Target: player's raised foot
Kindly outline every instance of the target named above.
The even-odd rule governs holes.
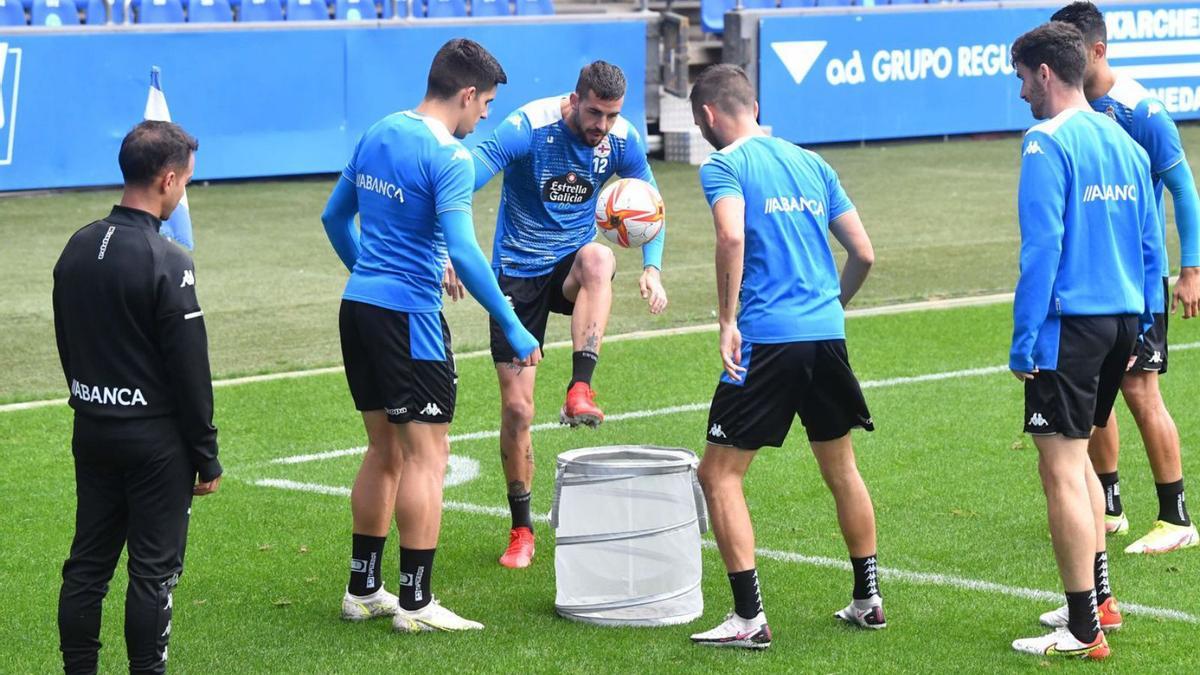
[[[1181,526],[1159,520],[1154,523],[1151,531],[1128,546],[1124,549],[1126,553],[1141,554],[1160,554],[1200,545],[1200,536],[1195,525]]]
[[[1076,638],[1065,626],[1043,636],[1015,640],[1012,644],[1012,648],[1018,652],[1044,656],[1048,656],[1100,660],[1108,657],[1111,652],[1103,631],[1098,631],[1095,639],[1090,643],[1084,643]]]
[[[398,609],[398,601],[397,596],[385,590],[382,586],[373,593],[366,596],[355,596],[346,591],[342,601],[341,616],[344,620],[355,621],[362,621],[377,617],[391,616],[395,615]]]
[[[1101,629],[1107,633],[1118,631],[1122,627],[1123,618],[1114,597],[1110,597],[1097,607]],[[1039,618],[1040,623],[1045,626],[1053,628],[1065,628],[1068,624],[1069,614],[1067,605],[1063,605],[1057,609],[1043,614]]]
[[[517,527],[510,530],[509,544],[503,555],[498,559],[501,566],[514,569],[527,567],[530,565],[535,552],[535,536],[529,527]]]
[[[855,599],[845,608],[835,613],[835,617],[850,624],[864,628],[876,630],[886,628],[886,622],[881,597],[876,594],[866,599]]]
[[[1123,512],[1117,515],[1111,515],[1105,514],[1104,521],[1105,531],[1107,535],[1123,535],[1128,533],[1129,529],[1129,522],[1126,514]]]
[[[444,607],[434,598],[429,604],[417,610],[409,611],[399,607],[393,619],[393,629],[398,632],[414,633],[443,631],[448,632],[471,630],[480,630],[484,628],[483,624],[459,616],[450,610]]]
[[[560,412],[560,423],[575,427],[581,425],[589,426],[594,428],[599,426],[604,420],[604,414],[594,401],[595,393],[586,382],[577,382],[568,389],[565,402]]]
[[[751,619],[744,619],[731,611],[718,626],[708,631],[691,635],[690,639],[696,644],[717,647],[734,647],[748,649],[767,649],[771,643],[771,633],[763,611]]]

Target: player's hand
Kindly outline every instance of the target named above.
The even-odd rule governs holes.
[[[1037,372],[1038,372],[1036,368],[1031,372],[1027,372],[1015,370],[1010,371],[1019,381],[1023,382],[1029,380],[1033,380]]]
[[[204,496],[214,493],[218,490],[221,479],[221,475],[211,481],[205,482],[198,481],[193,488],[193,495],[198,496]]]
[[[1189,319],[1200,315],[1200,267],[1183,267],[1175,286],[1170,309],[1171,313],[1174,314],[1178,305],[1182,304],[1183,308],[1182,318]]]
[[[466,296],[466,289],[457,275],[451,263],[447,262],[444,273],[442,287],[453,303],[456,302]]]
[[[724,369],[731,379],[736,382],[741,382],[746,369],[740,365],[740,360],[742,343],[740,331],[734,324],[721,324],[720,331],[719,347]]]
[[[667,306],[668,300],[666,292],[661,283],[660,271],[652,265],[644,268],[639,282],[641,297],[647,300],[651,314],[657,315],[663,312]]]
[[[513,362],[516,366],[523,367],[532,367],[537,365],[543,357],[542,352],[540,347],[534,349],[525,359],[515,358],[514,357]]]

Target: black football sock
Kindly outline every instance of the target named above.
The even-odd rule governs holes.
[[[400,553],[400,581],[398,597],[400,606],[405,610],[411,611],[422,608],[431,602],[430,581],[434,556],[437,549],[408,549],[401,546]]]
[[[1095,554],[1094,567],[1094,575],[1096,599],[1097,607],[1113,596],[1112,595],[1109,579],[1107,552],[1098,552]]]
[[[1109,516],[1117,516],[1123,513],[1123,508],[1120,495],[1118,472],[1097,474],[1104,491],[1105,509],[1105,514]]]
[[[568,389],[573,386],[578,382],[582,382],[590,384],[598,358],[598,354],[591,351],[583,350],[585,351],[575,351],[572,356],[573,364],[572,377],[568,386]]]
[[[1191,524],[1186,505],[1184,493],[1184,483],[1182,478],[1176,482],[1163,484],[1155,483],[1159,502],[1159,510],[1158,519],[1175,525],[1186,526]]]
[[[531,492],[515,495],[510,493],[507,498],[509,503],[511,515],[511,527],[515,529],[521,527],[529,528],[532,532],[531,503]]]
[[[861,558],[851,557],[854,579],[853,599],[859,600],[866,599],[879,594],[876,564],[876,554]]]
[[[747,619],[752,619],[763,611],[761,596],[756,569],[752,569],[728,574],[734,597],[735,611],[740,618]]]
[[[386,542],[386,537],[378,537],[354,533],[352,537],[352,558],[350,564],[350,577],[348,585],[348,590],[352,595],[361,596],[371,595],[382,586],[382,579],[380,573],[380,565]]]
[[[1100,629],[1096,601],[1095,590],[1077,592],[1067,592],[1066,595],[1069,615],[1068,622],[1068,628],[1075,638],[1086,644],[1093,643]]]

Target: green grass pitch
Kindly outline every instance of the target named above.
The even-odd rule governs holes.
[[[732,604],[717,551],[704,549],[705,617],[686,627],[617,630],[571,623],[554,616],[553,532],[541,523],[534,567],[514,573],[495,564],[508,535],[506,516],[447,509],[433,588],[446,605],[488,626],[471,635],[395,635],[387,621],[348,625],[336,617],[347,568],[351,515],[346,497],[261,485],[270,479],[347,489],[358,465],[357,455],[285,465],[272,460],[360,446],[366,439],[339,373],[217,388],[217,419],[227,476],[219,494],[195,501],[185,574],[177,594],[170,665],[178,672],[691,672],[752,668],[770,672],[1021,672],[1096,666],[1052,663],[1012,653],[1010,640],[1038,633],[1037,614],[1053,607],[1058,587],[1033,448],[1021,431],[1021,386],[1004,372],[960,373],[1006,363],[1011,307],[996,305],[850,319],[849,349],[879,430],[854,434],[860,467],[875,500],[889,629],[871,634],[839,626],[830,615],[846,603],[852,584],[831,501],[797,425],[784,448],[763,450],[752,467],[746,488],[756,526],[764,600],[777,639],[767,654],[736,653],[694,647],[686,635],[715,625]],[[336,305],[346,275],[325,241],[317,218],[329,180],[194,186],[191,197],[197,230],[199,290],[211,333],[214,367],[220,377],[337,364]],[[827,150],[876,241],[879,257],[859,303],[864,306],[1011,290],[1016,271],[1015,182],[1019,144],[1007,138],[973,143],[887,145]],[[59,668],[55,614],[60,570],[72,533],[73,488],[67,408],[54,406],[0,413],[0,573],[9,610],[0,615],[0,673],[52,672]],[[99,191],[0,200],[0,286],[0,402],[63,396],[49,318],[49,267],[71,231],[104,212],[115,193]],[[1200,672],[1194,639],[1200,626],[1200,550],[1142,559],[1119,552],[1129,537],[1112,541],[1112,579],[1119,601],[1145,609],[1129,613],[1105,672]],[[665,277],[673,301],[666,317],[650,318],[635,293],[637,256],[621,251],[612,333],[710,323],[713,303],[711,226],[691,167],[656,163],[670,218]],[[608,415],[708,403],[719,371],[714,331],[612,342],[605,346],[594,383]],[[702,448],[706,412],[694,410],[606,422],[599,430],[549,429],[535,433],[535,511],[549,510],[555,454],[576,447],[630,443]],[[1200,322],[1172,322],[1171,372],[1162,382],[1183,441],[1185,476],[1200,476],[1200,425],[1189,410],[1200,397]],[[459,406],[452,435],[493,431],[499,422],[495,377],[487,357],[461,358]],[[1136,537],[1149,527],[1156,510],[1153,485],[1137,430],[1121,404],[1123,495]],[[452,454],[479,463],[481,475],[445,491],[450,502],[502,510],[506,502],[495,439],[454,441]],[[569,349],[550,349],[539,375],[537,423],[555,420],[570,368]],[[123,568],[118,568],[105,609],[102,672],[123,671]],[[459,354],[484,347],[484,320],[470,300],[447,310]],[[489,242],[496,194],[491,186],[476,203],[480,240]],[[395,583],[396,542],[391,538],[384,563],[385,581]],[[1184,128],[1192,156],[1200,156],[1200,133]],[[551,340],[565,337],[565,320],[552,320]],[[923,382],[910,378],[940,373],[953,375]]]

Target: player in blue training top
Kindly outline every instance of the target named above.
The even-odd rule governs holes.
[[[857,468],[850,435],[851,428],[873,429],[872,419],[846,353],[843,309],[864,282],[874,257],[871,241],[832,168],[816,154],[765,134],[756,122],[758,110],[752,86],[742,69],[728,64],[712,66],[701,74],[691,92],[692,113],[706,139],[717,149],[700,168],[700,182],[713,213],[716,232],[716,265],[720,331],[719,348],[725,371],[718,383],[709,413],[706,451],[699,467],[713,530],[733,589],[734,611],[714,629],[690,636],[698,644],[765,649],[772,639],[760,597],[755,562],[753,530],[742,487],[744,476],[759,447],[782,445],[797,414],[802,421],[822,475],[834,497],[853,569],[854,585],[851,603],[834,616],[856,626],[878,630],[886,626],[876,572],[876,535],[873,503]],[[849,254],[840,279],[828,238],[831,233]]]
[[[1103,629],[1118,629],[1122,620],[1110,588],[1103,523],[1103,490],[1086,454],[1093,427],[1105,425],[1140,335],[1153,325],[1153,309],[1162,305],[1162,228],[1153,196],[1150,163],[1145,152],[1111,119],[1090,109],[1082,89],[1086,58],[1083,35],[1071,24],[1052,21],[1019,37],[1012,46],[1012,59],[1034,118],[1047,120],[1029,129],[1023,142],[1018,204],[1021,235],[1020,272],[1014,303],[1014,325],[1009,367],[1025,387],[1025,431],[1031,434],[1039,453],[1039,470],[1047,501],[1052,544],[1066,593],[1067,606],[1041,616],[1042,622],[1057,629],[1048,635],[1013,641],[1014,650],[1036,654],[1102,659],[1110,653]]]
[[[597,426],[605,416],[595,402],[591,382],[610,312],[616,261],[611,249],[595,241],[594,211],[599,190],[614,175],[654,182],[639,133],[620,113],[627,83],[620,68],[599,60],[582,69],[574,93],[533,101],[509,115],[474,152],[477,190],[499,172],[504,172],[492,261],[501,289],[509,297],[522,323],[542,342],[550,312],[570,315],[574,367],[560,418],[562,424]],[[530,506],[533,469],[530,426],[534,413],[535,369],[513,366],[511,350],[494,319],[491,325],[491,351],[497,367],[502,407],[500,446],[512,517],[509,544],[499,564],[512,568],[528,567],[535,552]],[[668,299],[659,278],[665,231],[642,248],[643,264],[639,290],[654,315],[664,311]]]
[[[460,142],[486,115],[499,83],[507,82],[503,69],[488,51],[473,41],[455,38],[439,49],[430,68],[426,96],[418,108],[386,116],[366,130],[332,194],[321,220],[336,251],[351,272],[342,301],[340,323],[343,358],[350,391],[367,427],[368,447],[351,494],[354,529],[350,579],[342,604],[342,617],[353,621],[394,614],[393,628],[408,632],[480,629],[482,624],[461,618],[433,600],[429,585],[441,520],[443,478],[449,450],[448,429],[455,410],[457,378],[448,328],[440,312],[447,254],[467,288],[498,322],[516,363],[533,367],[541,357],[537,341],[521,324],[501,292],[475,239],[472,215],[474,169],[470,154]],[[393,510],[400,541],[399,597],[384,590],[380,564]],[[354,226],[354,213],[360,215],[361,235]]]
[[[1200,203],[1192,173],[1185,156],[1178,130],[1164,106],[1131,77],[1116,74],[1107,61],[1107,30],[1103,15],[1091,2],[1076,2],[1056,12],[1053,18],[1073,24],[1084,34],[1089,56],[1083,89],[1093,109],[1111,116],[1149,155],[1159,216],[1165,228],[1164,187],[1171,193],[1181,250],[1181,267],[1169,313],[1166,306],[1170,267],[1166,257],[1165,234],[1163,275],[1164,305],[1155,308],[1155,325],[1141,343],[1136,363],[1122,383],[1122,393],[1139,428],[1156,486],[1159,506],[1157,519],[1149,533],[1125,548],[1126,553],[1160,553],[1200,545],[1200,536],[1186,509],[1179,432],[1160,394],[1159,375],[1167,373],[1167,316],[1182,304],[1184,320],[1200,314]],[[1122,507],[1118,478],[1119,435],[1114,414],[1106,427],[1093,434],[1088,453],[1105,489],[1106,531],[1112,534],[1128,533],[1129,521]]]

